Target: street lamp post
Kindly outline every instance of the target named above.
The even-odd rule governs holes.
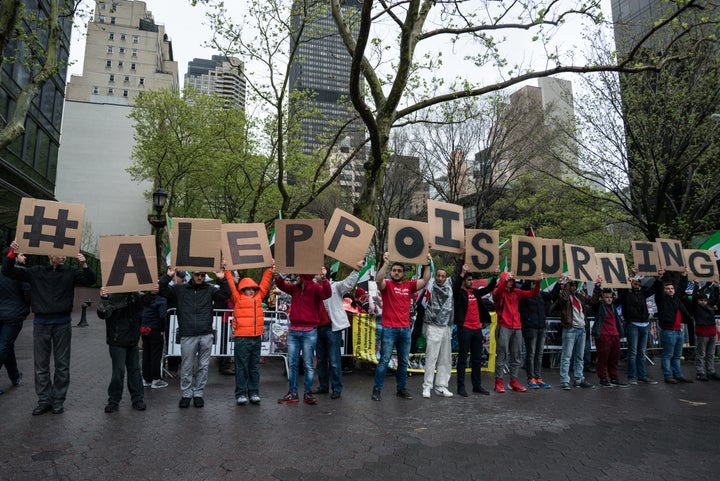
[[[151,224],[155,238],[157,262],[158,274],[159,275],[163,272],[164,262],[164,257],[161,251],[161,234],[162,230],[166,225],[166,219],[162,212],[166,203],[168,195],[164,189],[158,188],[152,195],[153,207],[156,213],[148,215],[148,222]]]

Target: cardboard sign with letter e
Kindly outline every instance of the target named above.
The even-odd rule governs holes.
[[[390,218],[388,226],[388,251],[390,260],[400,262],[416,264],[427,264],[428,242],[428,227],[427,223],[394,218]]]
[[[324,221],[320,219],[294,219],[290,220],[275,220],[275,259],[278,272],[301,274],[319,274],[324,262],[324,251],[323,247],[324,235]]]
[[[100,236],[100,255],[102,278],[102,284],[111,293],[119,293],[143,290],[150,290],[156,282],[157,258],[155,252],[155,240],[153,236],[148,235],[144,236]]]
[[[226,262],[228,269],[241,269],[271,266],[273,261],[265,226],[261,223],[249,223],[247,224],[222,224],[221,247],[223,258]]]
[[[80,248],[85,210],[85,205],[50,201],[27,198],[22,198],[20,206],[17,223],[16,240],[20,247],[19,251],[28,254],[55,255],[72,257],[80,253]]]
[[[714,252],[709,250],[700,250],[686,249],[683,251],[688,271],[688,279],[692,281],[703,281],[712,282],[718,280],[717,264],[715,260]]]
[[[220,258],[221,220],[211,219],[173,218],[170,238],[171,248],[171,265],[177,269],[188,270],[196,272],[217,272],[220,268]]]
[[[364,259],[373,236],[376,230],[375,226],[361,220],[341,210],[336,208],[324,234],[325,254],[354,268],[359,260]]]
[[[456,253],[461,253],[464,246],[464,215],[462,206],[454,204],[432,200],[427,200],[428,218],[429,238],[434,250]]]

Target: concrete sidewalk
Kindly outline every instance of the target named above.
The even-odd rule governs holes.
[[[371,401],[372,372],[356,372],[344,378],[345,389],[339,401],[320,394],[318,405],[280,405],[275,401],[288,390],[280,359],[268,359],[261,369],[261,406],[236,406],[233,399],[234,377],[218,375],[216,362],[212,361],[204,408],[178,409],[180,394],[177,379],[171,379],[168,389],[146,389],[147,412],[132,411],[126,392],[118,413],[104,414],[110,370],[103,322],[90,312],[88,328],[74,328],[70,387],[63,415],[30,416],[36,403],[32,369],[32,321],[27,321],[15,347],[24,383],[13,389],[4,371],[0,376],[2,427],[0,431],[0,480],[390,480],[662,480],[717,479],[720,475],[717,445],[720,434],[720,382],[616,388],[575,389],[569,392],[559,389],[557,369],[546,370],[545,380],[553,384],[553,389],[479,396],[421,399],[421,376],[409,377],[408,387],[416,398],[410,402],[395,397],[395,377],[387,376],[382,402]],[[694,380],[694,367],[684,362],[684,374]],[[663,379],[658,366],[650,366],[650,376]],[[491,376],[485,375],[484,386],[491,388]]]

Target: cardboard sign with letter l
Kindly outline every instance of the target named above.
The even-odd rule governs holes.
[[[177,269],[188,270],[196,272],[217,272],[220,268],[220,261],[221,220],[210,219],[173,218],[170,240],[171,246],[171,265]]]

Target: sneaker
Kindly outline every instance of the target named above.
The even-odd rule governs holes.
[[[494,390],[499,393],[504,393],[505,391],[504,387],[503,380],[502,378],[496,378]]]
[[[164,388],[168,386],[168,383],[161,379],[157,379],[152,381],[151,386],[152,389],[159,389]]]
[[[179,407],[182,408],[188,408],[190,405],[192,398],[188,397],[182,397],[179,403]]]
[[[551,388],[551,385],[543,381],[542,378],[536,378],[536,383],[538,387],[543,389],[547,389]]]
[[[625,388],[629,387],[629,384],[622,381],[618,379],[614,379],[610,381],[612,385],[618,387]]]
[[[330,394],[330,399],[335,400],[335,399],[339,399],[341,396],[341,392],[339,391],[332,391],[331,396]]]
[[[528,387],[532,389],[539,389],[539,387],[535,378],[532,378],[527,381],[527,383]]]
[[[193,397],[193,401],[194,407],[199,408],[205,407],[204,406],[204,401],[203,397]]]
[[[288,391],[288,393],[284,396],[282,398],[278,399],[278,403],[281,404],[285,404],[296,403],[299,401],[297,393],[291,392],[293,391]]]
[[[430,387],[424,387],[422,392],[422,396],[423,398],[428,399],[431,397],[431,391]]]
[[[113,403],[109,403],[105,406],[104,411],[106,413],[112,413],[117,412],[119,408],[118,404]]]
[[[665,383],[672,384],[677,384],[678,382],[675,378],[671,377],[665,377],[664,379]]]
[[[239,406],[248,404],[248,397],[245,395],[241,395],[237,398],[236,403]]]
[[[304,393],[303,402],[307,404],[312,405],[317,404],[317,400],[314,395],[312,391],[309,391]]]
[[[570,391],[572,389],[569,382],[561,382],[560,387],[564,390]]]
[[[327,394],[329,393],[329,389],[325,388],[326,389],[318,389],[311,391],[315,394]]]
[[[132,403],[132,408],[135,410],[141,411],[145,411],[147,408],[146,404],[141,400],[140,400]]]
[[[639,380],[638,378],[638,383],[643,384],[653,385],[658,384],[658,381],[653,380],[649,378],[640,378]]]
[[[696,376],[696,380],[704,382],[706,382],[708,381],[708,377],[704,374],[697,374]]]
[[[595,388],[593,387],[595,386],[584,379],[579,382],[575,381],[574,385],[577,387],[586,389]]]
[[[152,382],[150,381],[143,380],[143,386],[146,387],[150,387],[152,386]]]
[[[628,384],[632,385],[636,385],[638,384],[638,380],[633,378],[628,378]]]
[[[437,395],[444,397],[453,397],[453,393],[448,390],[447,388],[443,387],[436,387],[434,390]]]
[[[250,399],[249,400],[251,404],[260,404],[261,400],[261,399],[257,393],[255,393],[250,395]]]
[[[377,388],[373,388],[373,390],[371,398],[374,401],[381,401],[381,389]]]
[[[458,387],[457,391],[458,395],[462,396],[463,397],[468,397],[468,394],[464,386],[462,387]]]
[[[481,386],[477,386],[479,387],[475,387],[472,389],[473,393],[476,393],[484,395],[488,395],[490,394],[488,390]]]
[[[615,386],[610,382],[610,380],[609,379],[601,379],[599,383],[601,385],[599,386],[610,388]]]
[[[526,392],[527,390],[528,389],[520,385],[518,379],[516,378],[512,378],[509,384],[510,387],[513,391],[518,392]]]
[[[398,389],[396,392],[396,396],[407,400],[412,400],[413,398],[412,394],[405,388],[401,388],[403,389]]]

